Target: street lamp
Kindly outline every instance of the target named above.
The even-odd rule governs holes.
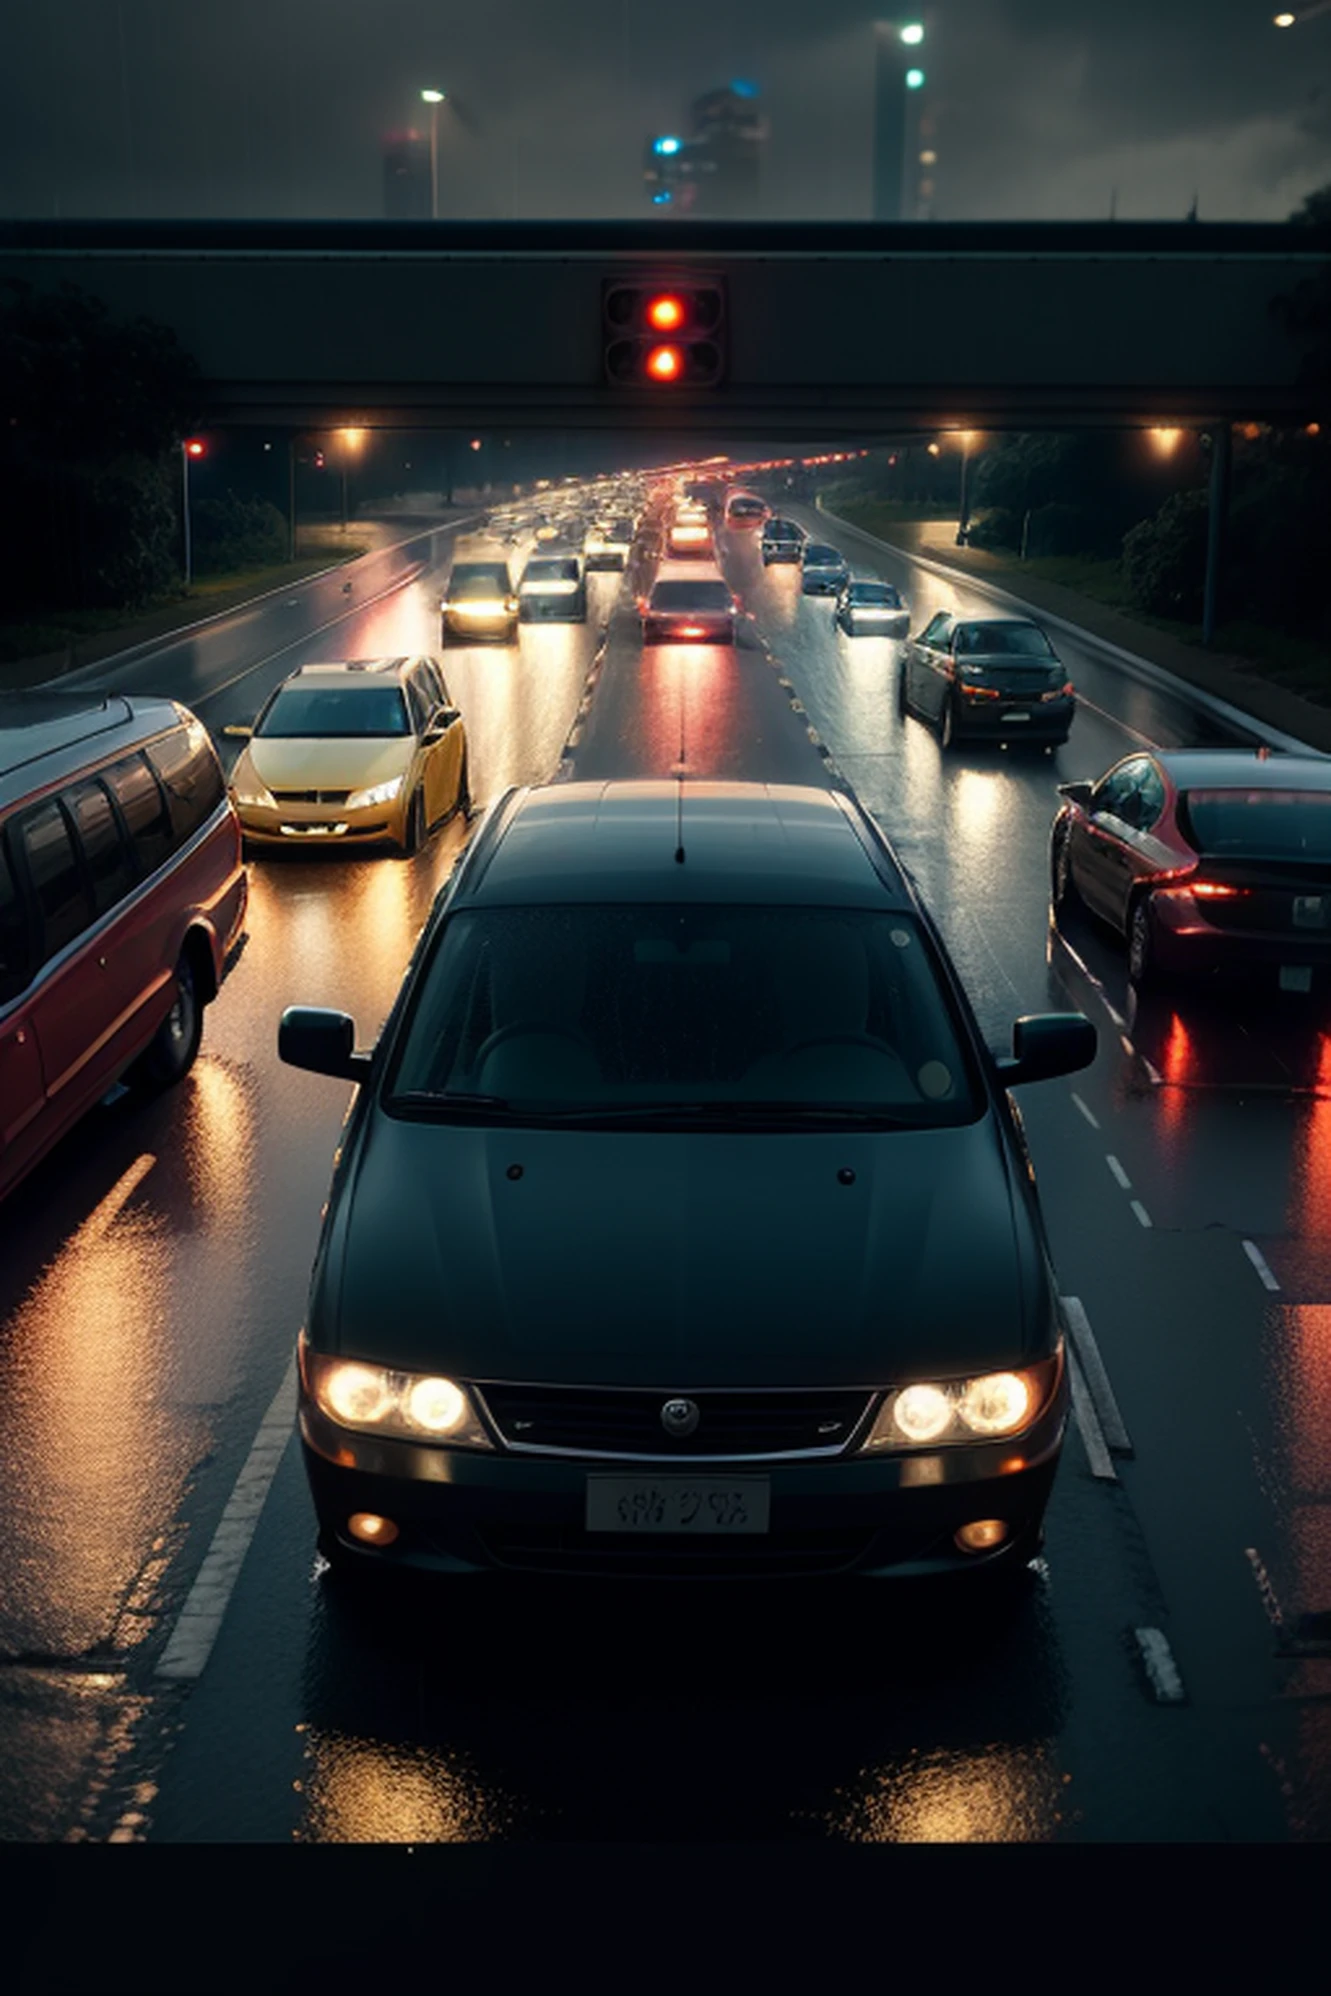
[[[344,427],[337,433],[341,444],[340,461],[341,483],[341,532],[346,533],[348,514],[348,466],[353,456],[357,455],[365,440],[366,430],[358,427]]]
[[[967,545],[969,526],[969,509],[970,503],[968,474],[970,454],[979,434],[969,429],[958,433],[961,448],[958,527],[955,539],[958,546]]]
[[[1315,0],[1315,4],[1302,8],[1297,11],[1285,10],[1274,15],[1273,20],[1274,25],[1282,29],[1289,29],[1301,23],[1331,12],[1331,0]]]
[[[431,220],[438,220],[438,129],[439,107],[446,99],[446,94],[434,89],[422,89],[420,95],[422,101],[430,106],[431,213]]]
[[[182,462],[182,511],[184,567],[184,582],[187,589],[191,585],[192,571],[189,468],[191,460],[201,459],[205,454],[205,444],[197,438],[183,439],[181,444]]]

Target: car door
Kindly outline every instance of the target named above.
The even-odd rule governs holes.
[[[0,837],[0,1189],[15,1179],[36,1153],[42,1139],[40,1115],[44,1105],[43,1076],[38,1046],[23,993],[31,975],[31,928],[28,909]]]
[[[950,685],[951,657],[949,648],[953,622],[950,613],[940,612],[932,619],[912,645],[909,668],[911,674],[910,687],[912,703],[932,719],[938,719]]]
[[[1137,875],[1132,837],[1138,809],[1138,786],[1149,759],[1138,755],[1116,766],[1093,788],[1083,820],[1073,829],[1070,859],[1074,882],[1086,905],[1119,927]]]
[[[444,771],[440,756],[442,742],[429,742],[432,718],[439,705],[434,689],[417,667],[403,681],[409,717],[416,743],[408,783],[420,786],[424,797],[426,825],[434,826],[451,807],[451,798],[445,801],[443,789]]]

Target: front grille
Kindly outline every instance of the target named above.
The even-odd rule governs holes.
[[[839,1454],[866,1420],[873,1396],[864,1390],[700,1391],[687,1395],[699,1409],[700,1421],[691,1436],[673,1437],[661,1423],[661,1410],[675,1395],[659,1390],[484,1384],[480,1388],[486,1406],[504,1441],[515,1449],[584,1455],[676,1459]]]
[[[637,1536],[622,1540],[557,1526],[492,1527],[481,1534],[486,1554],[496,1565],[516,1571],[609,1577],[726,1578],[795,1576],[843,1573],[864,1560],[875,1538],[874,1531],[790,1531],[765,1534],[761,1538]]]
[[[351,793],[348,789],[335,790],[275,790],[271,792],[275,802],[282,804],[296,803],[318,805],[345,806]]]

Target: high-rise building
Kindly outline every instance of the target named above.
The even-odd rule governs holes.
[[[430,219],[432,212],[432,174],[430,138],[413,130],[386,133],[382,141],[383,179],[383,212],[386,219]]]
[[[751,218],[761,212],[762,159],[768,134],[768,123],[756,106],[756,87],[739,82],[701,95],[690,107],[688,137],[668,133],[648,139],[644,157],[644,181],[649,200],[664,213],[731,219]]]
[[[872,216],[879,221],[927,220],[932,211],[937,156],[934,144],[933,116],[929,107],[924,20],[878,20],[874,25],[874,122]]]

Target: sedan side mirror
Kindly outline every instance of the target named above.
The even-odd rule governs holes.
[[[437,709],[431,718],[422,739],[423,745],[432,745],[442,740],[447,731],[451,727],[461,718],[459,710],[449,707]]]
[[[1076,781],[1058,785],[1058,794],[1084,809],[1088,810],[1093,786],[1089,781]]]
[[[355,1026],[350,1015],[330,1009],[298,1006],[285,1009],[280,1022],[278,1038],[278,1056],[284,1063],[313,1072],[360,1083],[368,1077],[372,1055],[354,1050]]]
[[[1055,1013],[1022,1017],[1014,1023],[1012,1035],[1013,1055],[997,1057],[998,1080],[1006,1087],[1068,1074],[1089,1067],[1097,1056],[1098,1036],[1094,1024],[1081,1013]]]

